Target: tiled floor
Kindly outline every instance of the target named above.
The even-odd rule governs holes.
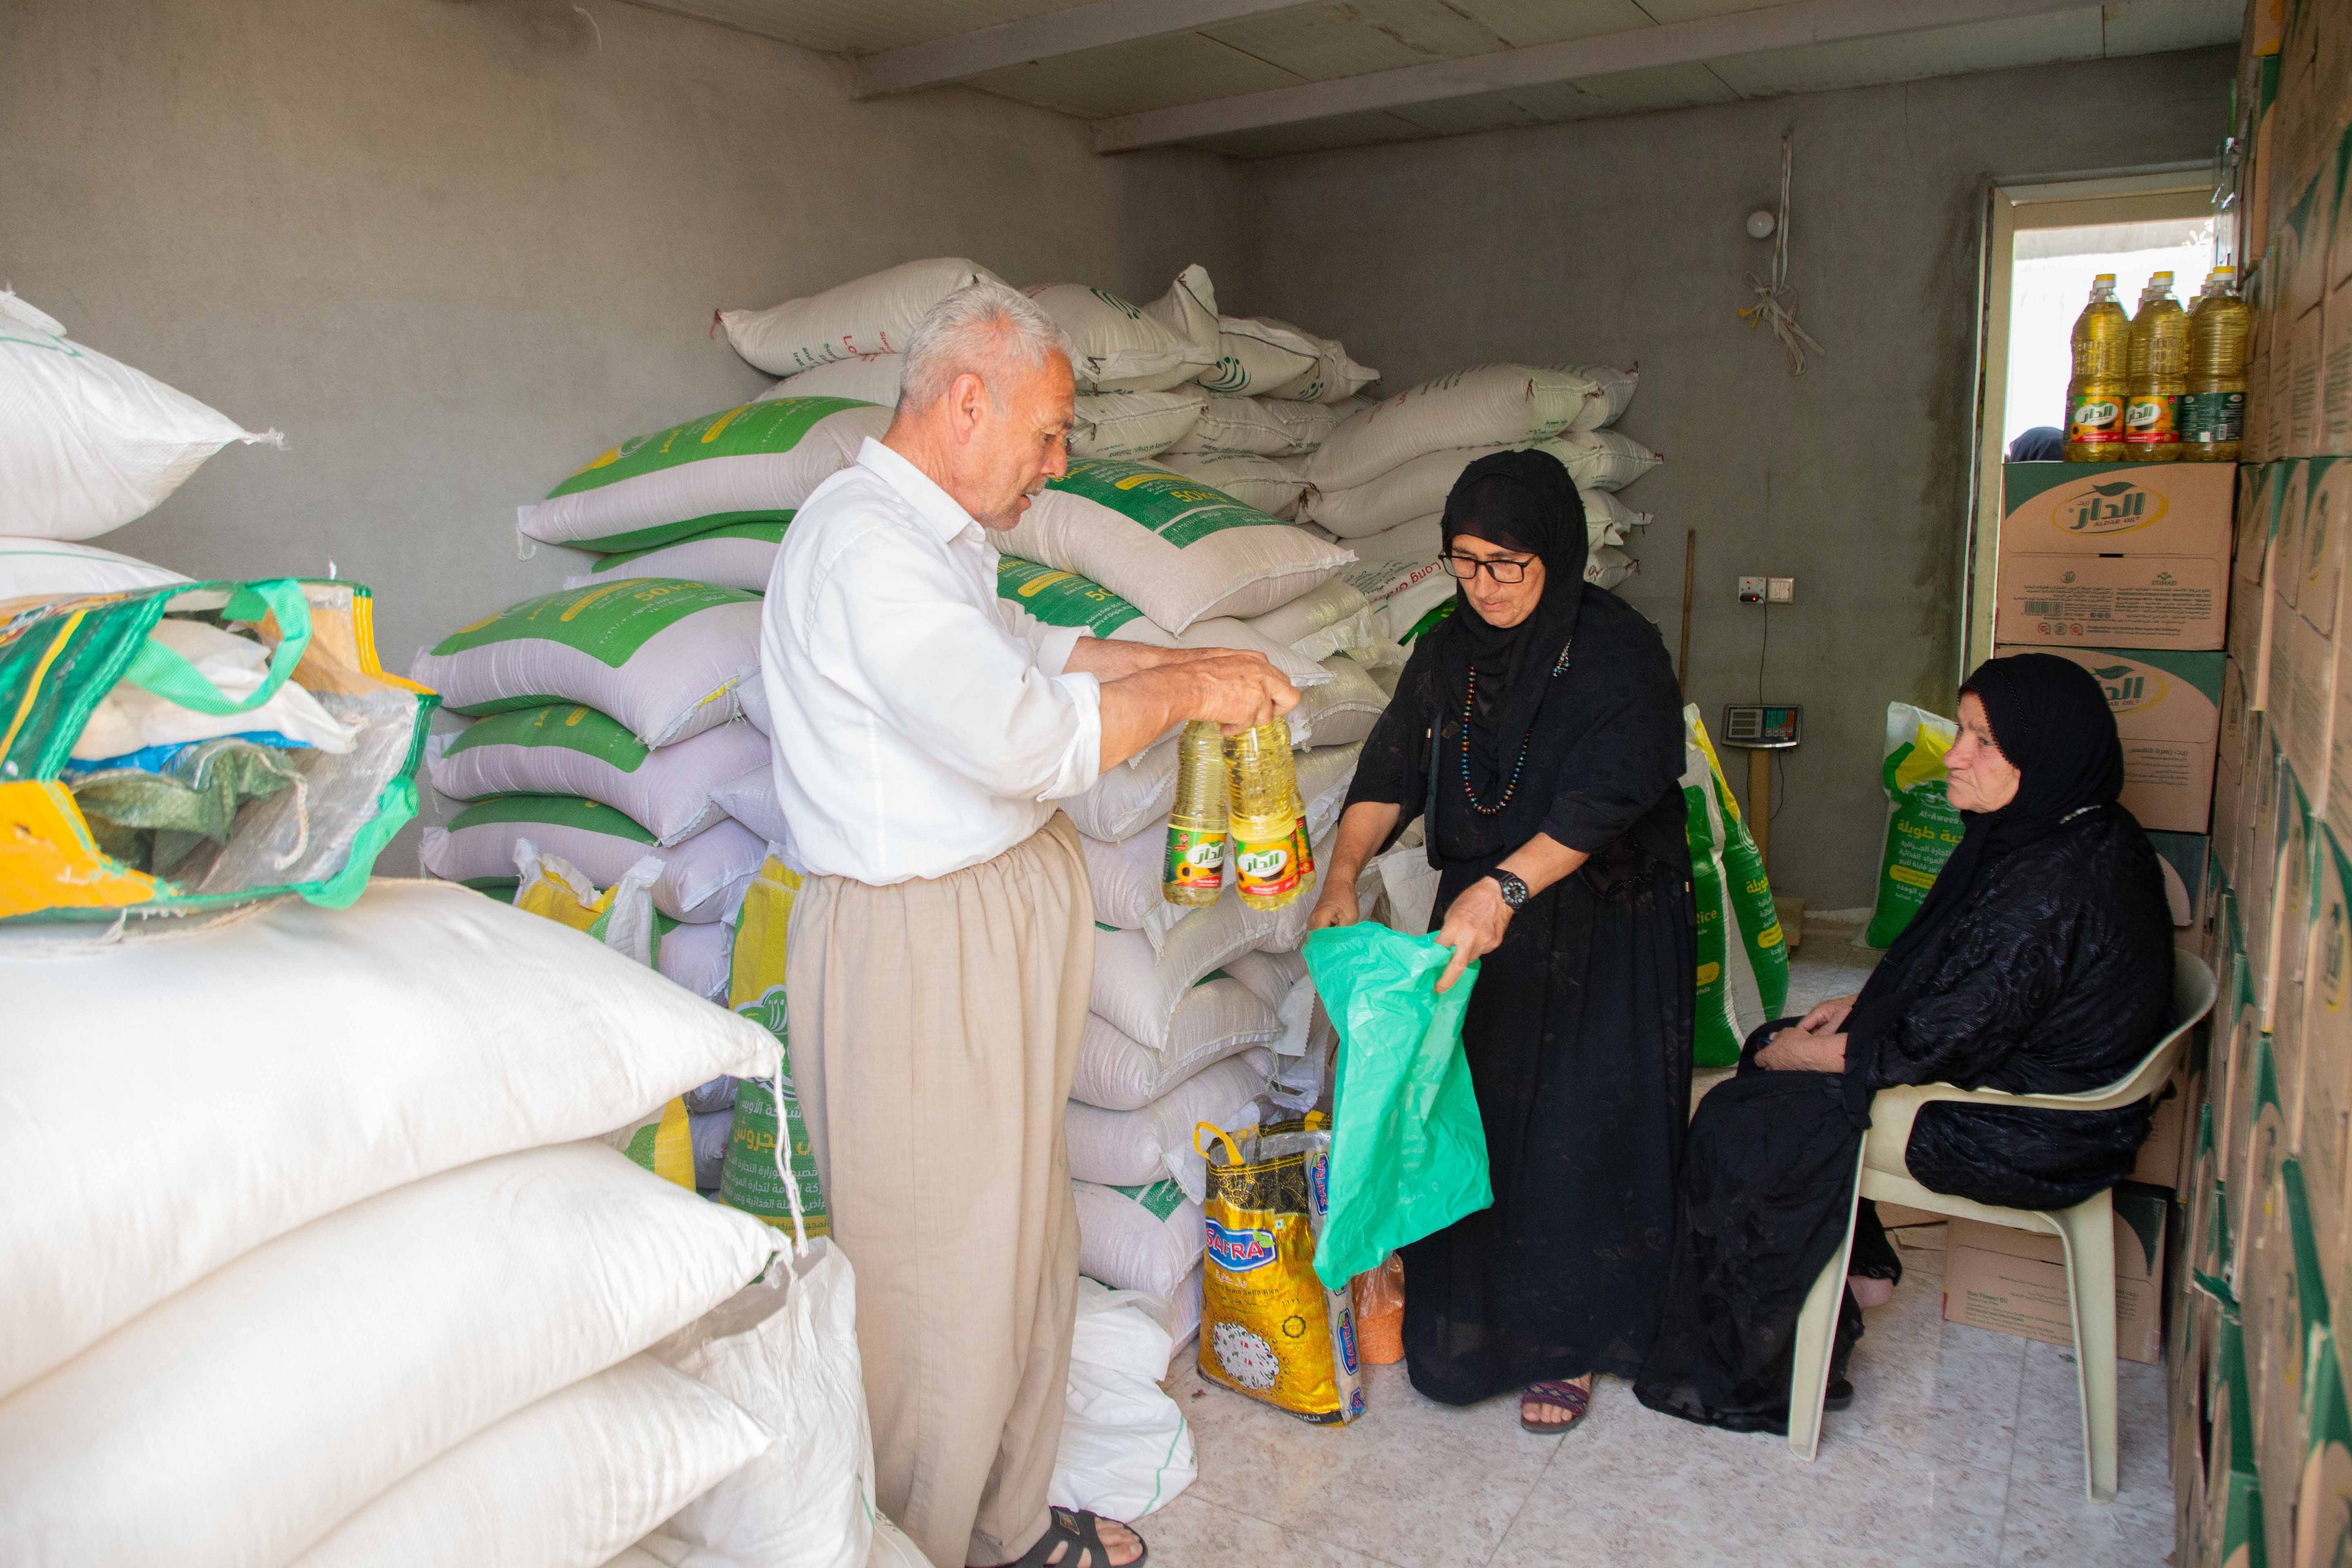
[[[1195,1431],[1202,1477],[1189,1491],[1141,1524],[1161,1568],[1454,1568],[1647,1563],[1776,1568],[1780,1564],[2050,1564],[2075,1568],[2163,1564],[2173,1546],[2161,1370],[2156,1366],[2120,1365],[2121,1495],[2110,1505],[2084,1501],[2076,1379],[2070,1353],[2034,1342],[1941,1321],[1941,1226],[1899,1232],[1906,1274],[1892,1302],[1872,1314],[1852,1364],[1857,1396],[1850,1411],[1827,1415],[1819,1460],[1801,1464],[1778,1436],[1727,1434],[1650,1413],[1622,1382],[1602,1379],[1587,1423],[1566,1437],[1543,1438],[1520,1431],[1509,1400],[1463,1410],[1435,1405],[1412,1392],[1400,1366],[1370,1369],[1367,1415],[1346,1428],[1317,1428],[1202,1381],[1188,1365],[1170,1385]],[[1812,926],[1792,980],[1791,1012],[1858,987],[1872,956]]]

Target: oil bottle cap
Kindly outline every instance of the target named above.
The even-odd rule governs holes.
[[[2213,267],[2209,275],[2209,281],[2213,279],[2232,279],[2236,274],[2236,269],[2233,265],[2223,264]]]
[[[2168,270],[2158,270],[2152,275],[2151,282],[2162,281],[2168,284],[2174,279],[2174,274]]]
[[[2095,275],[2095,286],[2102,284],[2111,286],[2115,283],[2116,275],[2111,272],[2103,272]]]

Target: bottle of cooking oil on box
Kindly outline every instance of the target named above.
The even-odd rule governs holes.
[[[2145,304],[2130,323],[2127,362],[2130,394],[2126,411],[2125,439],[2127,458],[2137,461],[2173,461],[2179,457],[2178,406],[2187,389],[2189,326],[2187,315],[2171,292],[2172,273],[2159,270],[2152,279]]]
[[[1177,798],[1169,821],[1163,875],[1163,899],[1175,905],[1196,907],[1215,903],[1223,889],[1228,831],[1228,785],[1222,732],[1215,721],[1196,720],[1187,724],[1181,736]]]
[[[2115,275],[2103,272],[2095,278],[2089,301],[2072,329],[2073,374],[2069,388],[2063,457],[2070,461],[2113,461],[2124,457],[2124,412],[2128,392],[2129,321],[2115,296]]]
[[[1300,852],[1304,827],[1287,726],[1279,719],[1223,740],[1227,770],[1229,824],[1238,893],[1244,903],[1255,910],[1279,909],[1298,899],[1313,883],[1312,856]]]
[[[2245,403],[2245,366],[2251,322],[2251,309],[2236,291],[2234,267],[2214,268],[2189,318],[2188,389],[2181,401],[2179,424],[2181,461],[2234,462],[2239,457]]]

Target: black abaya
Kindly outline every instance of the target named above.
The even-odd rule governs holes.
[[[1499,743],[1474,747],[1467,773],[1481,800],[1496,801],[1526,735],[1524,774],[1507,806],[1491,816],[1474,810],[1462,781],[1464,707],[1471,651],[1440,629],[1423,640],[1364,751],[1349,800],[1399,805],[1402,826],[1432,806],[1431,860],[1442,872],[1432,926],[1459,893],[1540,832],[1592,856],[1582,869],[1537,894],[1511,921],[1501,945],[1482,959],[1463,1035],[1487,1142],[1494,1205],[1405,1249],[1405,1348],[1413,1385],[1437,1400],[1464,1405],[1541,1380],[1633,1371],[1650,1341],[1671,1247],[1679,1148],[1689,1089],[1696,940],[1681,789],[1682,731],[1675,677],[1657,630],[1622,601],[1572,579],[1567,660],[1553,673],[1561,641],[1537,639],[1496,713]]]
[[[1846,1067],[1842,1073],[1743,1070],[1708,1093],[1692,1121],[1685,1154],[1685,1202],[1664,1312],[1635,1393],[1654,1409],[1731,1429],[1785,1431],[1793,1331],[1805,1295],[1842,1243],[1871,1095],[1892,1085],[1943,1082],[2024,1093],[2073,1092],[2115,1080],[2155,1045],[2169,1011],[2171,933],[2160,874],[2144,832],[2114,800],[2122,772],[2112,719],[2089,677],[2062,659],[1971,676],[1997,738],[2023,775],[2016,800],[2001,812],[1977,816],[1915,921],[1884,960],[1846,1020]],[[1911,1172],[1928,1188],[2005,1207],[2067,1207],[2124,1178],[2148,1125],[2144,1104],[2100,1113],[2008,1110],[1943,1105],[1923,1109],[1906,1150]],[[1836,1348],[1841,1360],[1861,1330],[1849,1296]]]

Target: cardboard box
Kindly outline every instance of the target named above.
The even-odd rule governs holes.
[[[2241,863],[2242,831],[2248,818],[2244,807],[2244,785],[2254,732],[2263,717],[2252,710],[2247,698],[2245,668],[2233,656],[2225,661],[2219,710],[2214,802],[2210,825],[2212,863],[2225,878],[2235,873]]]
[[[2333,1243],[2344,1237],[2347,1216],[2347,1186],[2352,1180],[2352,853],[2331,825],[2322,822],[2315,830],[2315,910],[2301,1036],[2305,1067],[2302,1081],[2303,1103],[2296,1122],[2295,1150],[2301,1163],[2315,1235]],[[2326,1248],[2323,1270],[2331,1291],[2352,1314],[2352,1297],[2345,1297],[2344,1247],[2336,1244]]]
[[[2168,899],[2176,929],[2187,929],[2200,925],[2211,843],[2208,835],[2152,831],[2147,833],[2165,876]]]
[[[2283,658],[2275,655],[2273,682],[2279,694],[2273,709],[2282,751],[2314,798],[2325,802],[2330,786],[2333,727],[2336,710],[2335,679],[2339,653],[2333,636],[2317,628],[2304,616],[2296,615],[2286,626]],[[2318,585],[2306,584],[2303,598],[2307,604],[2318,598]]]
[[[2148,1132],[2140,1146],[2129,1180],[2169,1192],[2178,1189],[2186,1146],[2186,1109],[2191,1099],[2186,1068],[2177,1070],[2156,1097]]]
[[[2201,1560],[2206,1563],[2247,1568],[2252,1550],[2252,1542],[2261,1532],[2262,1506],[2256,1472],[2249,1395],[2250,1373],[2246,1365],[2241,1309],[2224,1300],[2218,1310],[2205,1403],[2207,1425],[2207,1460]]]
[[[1944,1311],[1945,1320],[2073,1347],[2074,1338],[2063,1242],[2056,1237],[1955,1218],[1948,1227]],[[2164,1194],[2126,1185],[2114,1192],[2117,1352],[2123,1359],[2155,1363],[2162,1352],[2160,1293],[2168,1201]]]
[[[1892,1203],[1880,1202],[1874,1204],[1882,1226],[1889,1230],[1945,1223],[1948,1215]]]
[[[2326,1568],[2352,1560],[2352,1415],[2348,1415],[2337,1349],[2332,1336],[2321,1340],[2315,1349],[2307,1394],[2308,1438],[2294,1512],[2294,1568]]]
[[[2317,450],[2326,455],[2352,455],[2352,279],[2335,288],[2326,306]]]
[[[2250,1351],[2260,1362],[2251,1372],[2256,1466],[2265,1496],[2264,1521],[2273,1562],[2293,1563],[2294,1507],[2310,1444],[2307,1396],[2320,1350],[2327,1339],[2327,1313],[2299,1163],[2291,1158],[2283,1162],[2258,1232],[2248,1294],[2242,1308]]]
[[[2248,837],[2245,876],[2241,888],[2240,910],[2263,1031],[2269,1032],[2274,973],[2270,952],[2275,901],[2280,761],[2275,743],[2266,739],[2264,751],[2249,781],[2254,815]]]
[[[2271,947],[2272,1000],[2268,1021],[2290,1142],[2299,1112],[2306,980],[2315,921],[2317,824],[2292,765],[2281,767],[2278,850]]]
[[[2322,305],[2302,312],[2286,338],[2290,354],[2286,399],[2287,425],[2285,449],[2290,456],[2309,457],[2322,451],[2321,433],[2326,349],[2326,312]]]
[[[2121,801],[2145,828],[2161,832],[2203,834],[2209,826],[2220,729],[2223,653],[2142,648],[2095,648],[1998,645],[1995,658],[2030,652],[2053,653],[2082,665],[2098,679],[2115,715],[2125,752],[2126,781]]]
[[[2200,651],[2221,649],[2225,642],[2236,476],[2226,464],[2023,463],[2004,465],[2004,514],[2000,539],[1996,632],[2000,642],[2041,647],[2125,647]]]

